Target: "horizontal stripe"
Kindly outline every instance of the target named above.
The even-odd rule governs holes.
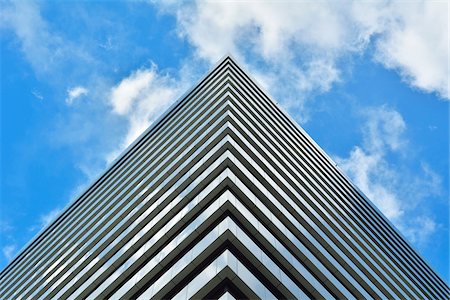
[[[140,298],[174,296],[183,298],[221,292],[229,284],[238,293],[266,298],[334,298],[445,299],[450,297],[450,289],[379,211],[348,179],[316,143],[285,113],[276,105],[232,59],[225,58],[128,148],[103,175],[30,243],[0,274],[0,299],[55,298]]]

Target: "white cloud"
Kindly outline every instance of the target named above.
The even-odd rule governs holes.
[[[13,29],[19,39],[20,39],[23,53],[28,60],[36,70],[45,71],[53,60],[54,55],[57,55],[58,51],[53,52],[50,50],[58,50],[58,42],[49,34],[47,24],[41,17],[38,5],[32,2],[24,2],[20,1],[18,2],[3,3],[4,6],[1,13],[2,27],[10,28]]]
[[[396,22],[391,22],[389,27],[377,42],[377,48],[376,59],[388,68],[398,70],[403,79],[411,85],[427,92],[437,92],[441,97],[449,99],[449,45],[448,41],[449,35],[448,27],[449,21],[448,9],[449,1],[412,1],[410,2],[399,2],[392,5],[392,15],[396,16]]]
[[[384,152],[386,149],[394,151],[400,150],[407,143],[403,135],[406,128],[405,122],[400,114],[396,111],[385,106],[380,106],[382,107],[372,108],[363,113],[367,116],[367,121],[363,129],[364,131],[364,139],[365,147],[373,153]]]
[[[3,1],[0,13],[0,28],[4,29],[8,29],[15,33],[22,52],[25,58],[31,65],[36,75],[47,80],[53,79],[59,82],[63,73],[66,81],[77,68],[66,69],[70,62],[76,62],[78,66],[86,62],[94,63],[92,58],[77,44],[65,39],[54,30],[51,27],[42,16],[41,11],[41,3],[30,1]]]
[[[152,64],[150,68],[142,68],[135,71],[127,77],[123,79],[111,89],[110,98],[111,107],[113,112],[127,119],[128,123],[128,130],[120,146],[106,156],[109,163],[125,148],[129,145],[164,111],[172,104],[186,87],[187,77],[182,77],[179,81],[166,74],[159,72],[156,65]]]
[[[42,101],[44,98],[40,92],[36,91],[33,91],[31,92],[34,97],[39,100]]]
[[[252,3],[246,2],[198,2],[174,7],[163,7],[169,13],[176,10],[179,34],[187,39],[196,49],[195,56],[205,59],[212,64],[225,54],[230,53],[249,69],[252,74],[257,74],[258,79],[263,76],[261,83],[286,107],[301,107],[308,93],[328,91],[334,83],[340,80],[340,72],[336,66],[336,60],[346,52],[360,47],[356,32],[347,30],[346,15],[333,12],[339,7],[332,4],[297,2],[286,4],[273,2]]]
[[[211,64],[228,52],[237,58],[284,106],[305,109],[304,103],[311,94],[327,92],[345,76],[346,66],[341,62],[354,55],[360,55],[369,48],[373,48],[376,60],[386,67],[397,71],[408,84],[428,92],[435,92],[448,99],[448,3],[437,1],[402,2],[398,4],[389,1],[336,3],[331,1],[304,1],[285,3],[269,2],[197,2],[158,4],[162,9],[176,17],[178,33],[189,41],[194,48],[194,60],[199,58]],[[89,95],[95,92],[98,99],[104,99],[102,92],[108,91],[109,112],[105,107],[85,108],[84,114],[61,117],[61,131],[51,139],[81,150],[84,161],[78,166],[87,177],[94,177],[104,165],[98,163],[99,157],[111,161],[158,117],[193,81],[181,71],[177,80],[153,67],[137,69],[112,87],[106,82],[95,81]],[[399,114],[386,108],[368,113],[363,145],[354,149],[341,163],[358,185],[373,199],[379,202],[380,207],[390,218],[404,221],[409,209],[396,191],[403,185],[399,174],[386,158],[388,152],[401,152],[407,142],[403,135],[407,125]],[[75,65],[91,68],[95,63],[82,47],[59,36],[42,17],[38,2],[6,2],[1,11],[1,28],[12,29],[18,38],[22,52],[37,74],[52,75],[59,78]],[[85,87],[77,86],[68,91],[67,104],[72,103],[89,92]],[[431,189],[434,174],[430,169],[429,175],[412,179],[419,185]],[[128,130],[120,131],[114,122],[114,115],[126,120]],[[40,218],[43,227],[55,214]],[[113,45],[109,36],[102,47],[110,49]],[[111,152],[111,141],[119,140],[119,146]],[[99,139],[108,139],[110,144],[104,141],[94,145]],[[105,133],[105,128],[117,131]],[[303,122],[308,117],[302,114]]]
[[[50,118],[51,126],[42,134],[48,138],[48,144],[52,147],[68,147],[69,151],[73,151],[75,164],[84,166],[83,171],[91,168],[91,174],[96,169],[104,169],[104,153],[109,151],[117,140],[122,128],[111,115],[105,101],[105,92],[111,87],[109,73],[103,73],[112,65],[100,58],[95,51],[98,47],[96,34],[71,35],[65,30],[52,18],[46,18],[51,6],[44,2],[26,1],[3,1],[0,13],[0,27],[3,33],[14,33],[4,40],[20,52],[32,68],[38,80],[49,87],[52,95],[59,95],[61,91],[66,92],[65,103],[70,106],[83,97],[89,97],[94,101],[86,101],[83,106],[69,112],[65,110],[56,113]],[[80,81],[89,82],[89,92],[87,87],[76,85]],[[42,96],[39,92],[32,91],[33,95],[41,101]],[[67,17],[72,17],[69,11]],[[50,102],[55,99],[49,98]]]
[[[428,92],[435,92],[444,98],[449,98],[448,87],[449,74],[448,65],[448,1],[432,1],[394,2],[389,1],[338,3],[330,1],[268,2],[197,2],[156,4],[165,12],[176,16],[180,36],[185,37],[195,49],[195,55],[212,63],[216,61],[226,53],[231,53],[256,74],[265,74],[263,84],[288,107],[294,105],[302,106],[308,93],[329,91],[333,84],[341,80],[341,73],[347,68],[341,61],[354,54],[360,54],[370,47],[375,49],[375,59],[386,67],[397,71],[408,84]],[[291,95],[286,95],[285,89],[290,90]],[[274,77],[278,80],[266,80]]]
[[[340,13],[339,6],[329,3],[305,2],[289,3],[289,4],[273,2],[256,3],[242,2],[214,2],[202,3],[178,6],[177,17],[179,24],[180,34],[184,35],[198,50],[198,55],[213,62],[217,61],[224,53],[229,52],[242,56],[244,47],[251,47],[254,52],[266,59],[275,61],[286,60],[294,58],[296,50],[304,46],[312,46],[321,51],[341,51],[345,42],[350,42],[344,48],[353,48],[359,43],[358,39],[350,37],[355,33],[348,30],[345,14]]]
[[[57,208],[52,210],[46,214],[40,216],[39,221],[40,219],[40,225],[39,223],[40,228],[46,227],[48,225],[59,215],[62,210],[63,209]]]
[[[67,97],[65,100],[66,104],[71,105],[73,104],[75,100],[79,99],[79,98],[88,94],[88,89],[84,88],[86,87],[78,86],[76,86],[67,90]]]
[[[2,248],[2,252],[7,261],[9,261],[14,257],[17,252],[17,245],[13,244],[8,244],[10,245],[7,245]]]
[[[394,190],[391,186],[391,180],[395,180],[395,173],[393,173],[383,156],[383,153],[370,153],[359,147],[355,147],[351,152],[348,158],[344,159],[336,159],[339,166],[367,196],[390,220],[395,220],[404,214],[404,210]]]
[[[5,233],[9,232],[13,230],[13,226],[7,221],[5,220],[1,220],[0,218],[0,233]]]
[[[421,215],[405,221],[406,225],[401,223],[397,225],[401,232],[414,244],[421,246],[426,244],[429,240],[432,235],[436,232],[439,227],[435,220],[427,216]]]
[[[392,164],[389,155],[397,155],[401,157],[407,150],[408,141],[405,137],[406,125],[401,115],[395,110],[383,106],[370,109],[363,113],[368,119],[362,129],[363,137],[363,145],[354,147],[347,158],[335,158],[338,165],[380,210],[384,214],[397,226],[410,241],[416,244],[424,244],[436,230],[437,225],[433,218],[421,206],[422,201],[428,196],[438,194],[441,187],[441,178],[426,164],[421,165],[422,172],[418,174],[411,174],[399,166]]]
[[[140,69],[131,74],[129,77],[125,78],[117,85],[112,89],[111,96],[111,103],[113,107],[114,112],[121,115],[126,115],[130,110],[133,104],[138,98],[138,97],[146,92],[148,88],[151,84],[154,79],[155,75],[154,66],[150,69]]]

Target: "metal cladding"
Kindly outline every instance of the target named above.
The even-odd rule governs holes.
[[[225,57],[217,66],[155,123],[88,189],[26,247],[0,274],[0,299],[118,298],[129,299],[196,298],[227,299],[241,298],[354,299],[450,299],[450,289],[366,197],[350,182],[310,137],[273,102],[231,58]]]

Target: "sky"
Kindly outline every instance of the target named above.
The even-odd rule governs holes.
[[[422,256],[445,280],[449,282],[449,11],[448,1],[369,1],[357,2],[339,1],[239,2],[229,1],[180,3],[175,1],[90,2],[0,1],[1,68],[1,140],[0,269],[4,268],[28,242],[101,174],[117,156],[174,102],[225,55],[231,54],[280,106],[292,116],[387,217]]]

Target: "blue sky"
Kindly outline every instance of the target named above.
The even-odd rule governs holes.
[[[230,53],[313,138],[354,182],[380,209],[445,280],[449,282],[449,90],[448,2],[444,1],[338,3],[334,2],[254,3],[214,2],[181,4],[146,2],[2,2],[0,13],[1,53],[1,190],[0,213],[0,268],[4,267],[13,256],[112,162],[117,155],[224,55]]]

